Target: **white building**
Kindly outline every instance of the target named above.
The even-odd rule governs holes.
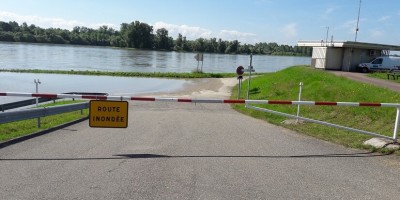
[[[358,64],[368,62],[374,58],[381,56],[388,56],[390,53],[390,51],[400,51],[400,46],[380,44],[364,43],[360,42],[342,41],[343,42],[337,41],[328,42],[320,41],[299,41],[297,46],[313,47],[311,66],[320,69],[334,70],[349,71],[356,71]]]

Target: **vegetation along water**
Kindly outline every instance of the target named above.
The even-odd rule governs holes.
[[[153,30],[153,26],[139,21],[134,21],[130,23],[122,23],[119,30],[106,26],[102,26],[97,29],[75,26],[72,31],[58,28],[42,28],[33,24],[29,25],[26,23],[19,24],[15,21],[7,22],[0,21],[0,41],[17,42],[42,43],[62,44],[85,45],[100,46],[125,47],[141,49],[147,49],[175,51],[216,53],[237,54],[256,54],[302,56],[311,56],[311,48],[307,47],[301,47],[285,45],[280,45],[274,42],[268,43],[264,42],[253,44],[242,44],[237,40],[229,41],[225,41],[221,39],[213,38],[207,39],[203,38],[199,38],[195,40],[187,40],[185,36],[181,34],[175,39],[168,35],[168,31],[164,28]]]

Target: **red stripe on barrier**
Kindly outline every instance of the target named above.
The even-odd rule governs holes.
[[[268,104],[282,104],[291,105],[292,103],[292,101],[277,100],[270,100],[269,99]]]
[[[47,98],[57,98],[57,95],[55,94],[32,94],[32,97],[36,97]]]
[[[181,102],[192,102],[192,100],[190,99],[179,99],[176,101]]]
[[[245,102],[246,101],[241,99],[237,100],[232,100],[228,99],[230,100],[226,100],[222,101],[225,103],[234,104],[244,104]]]
[[[82,95],[82,99],[86,99],[101,100],[107,100],[107,96],[103,96],[89,95]]]
[[[360,103],[359,106],[363,106],[374,107],[379,107],[382,105],[379,103]]]
[[[315,105],[321,105],[332,106],[336,106],[337,104],[337,102],[315,102]]]
[[[131,100],[140,101],[155,101],[155,98],[147,97],[131,97]]]

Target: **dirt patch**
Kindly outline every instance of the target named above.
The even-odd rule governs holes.
[[[238,82],[236,78],[204,78],[200,79],[191,79],[188,83],[184,84],[183,88],[179,90],[170,92],[154,93],[144,94],[147,96],[172,97],[193,98],[210,98],[214,99],[225,98],[229,98],[231,95],[231,90]]]

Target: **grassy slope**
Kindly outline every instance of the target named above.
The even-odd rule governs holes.
[[[380,79],[387,80],[388,80],[387,77],[387,73],[385,72],[375,72],[373,73],[369,73],[367,76]],[[400,83],[400,79],[393,80],[391,76],[390,78],[390,81]]]
[[[398,103],[400,98],[400,94],[392,91],[367,84],[357,82],[341,77],[336,76],[328,72],[317,70],[304,66],[299,66],[290,68],[277,72],[264,75],[254,78],[251,84],[251,90],[250,99],[277,100],[298,100],[299,82],[304,82],[302,100],[317,101],[363,102],[375,102]],[[390,108],[352,107],[324,106],[301,106],[301,116],[329,122],[374,132],[392,137],[395,118],[396,108]],[[299,125],[284,125],[280,123],[286,119],[283,117],[251,110],[245,109],[243,105],[234,105],[233,107],[241,112],[296,131],[325,140],[330,141],[350,147],[362,147],[362,142],[371,137],[369,136],[310,123],[306,123]],[[262,105],[262,107],[296,115],[297,106],[279,105]],[[237,98],[237,88],[233,88],[233,98]],[[243,85],[243,90],[247,91],[247,81]]]

